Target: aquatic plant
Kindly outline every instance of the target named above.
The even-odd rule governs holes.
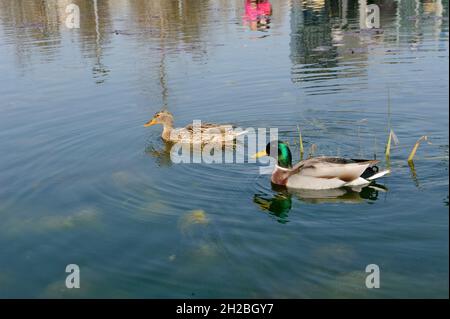
[[[302,134],[300,128],[299,124],[298,126],[297,124],[297,128],[299,136],[300,153],[300,160],[303,160],[304,151],[304,147],[303,143]]]
[[[391,151],[392,142],[395,144],[393,145],[398,145],[399,143],[399,141],[396,135],[393,130],[392,128],[390,131],[390,133],[388,139],[387,146],[386,144],[385,156],[386,154],[386,159],[389,160]]]
[[[316,144],[312,144],[310,149],[309,156],[311,158],[315,156],[313,155],[317,152],[317,148],[318,148]]]
[[[408,158],[408,162],[411,163],[413,160],[420,145],[422,141],[428,141],[428,137],[426,136],[422,136],[415,144]]]

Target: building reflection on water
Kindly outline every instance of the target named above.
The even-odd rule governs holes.
[[[129,36],[159,53],[160,67],[158,71],[163,94],[167,95],[166,74],[166,59],[169,54],[187,53],[197,62],[207,61],[208,52],[211,48],[217,28],[229,28],[241,23],[245,29],[258,30],[280,29],[286,18],[290,18],[290,58],[292,62],[292,82],[299,85],[335,79],[354,78],[363,83],[367,77],[367,69],[370,52],[369,48],[372,43],[398,44],[406,42],[412,51],[418,49],[424,41],[424,28],[431,28],[436,40],[444,36],[442,32],[449,1],[435,0],[415,0],[407,1],[379,0],[370,2],[380,6],[382,28],[389,29],[389,33],[358,33],[359,6],[367,0],[290,0],[286,3],[280,0],[215,0],[190,0],[176,1],[154,0],[119,0],[111,1],[89,0],[45,0],[41,1],[27,0],[0,0],[0,30],[5,36],[6,42],[14,47],[17,64],[24,68],[36,62],[36,57],[42,62],[51,62],[58,58],[65,40],[76,43],[82,55],[90,64],[94,80],[99,84],[107,79],[112,67],[105,62],[105,57],[111,49],[109,45],[115,36]],[[66,5],[74,3],[80,7],[81,17],[81,26],[79,30],[69,30],[64,27]],[[344,86],[327,89],[341,90]],[[284,10],[290,8],[289,16]]]
[[[80,7],[81,18],[80,29],[73,32],[82,55],[91,62],[94,80],[95,78],[100,84],[109,72],[108,67],[103,64],[104,51],[110,36],[108,30],[111,19],[108,1],[64,0],[41,1],[25,0],[16,1],[0,0],[0,23],[7,39],[14,47],[18,65],[24,68],[33,62],[32,58],[37,52],[42,62],[51,62],[57,58],[62,47],[64,32],[70,32],[65,28],[66,12],[66,6],[73,3]]]
[[[381,30],[361,30],[360,21],[360,7],[367,6],[367,0],[341,0],[337,1],[323,0],[291,0],[291,41],[290,45],[292,66],[292,82],[313,89],[312,94],[327,93],[348,89],[348,87],[338,85],[323,89],[318,85],[312,87],[307,84],[313,82],[320,82],[332,79],[355,78],[357,84],[364,83],[367,77],[367,70],[371,44],[404,45],[408,41],[413,51],[423,43],[423,28],[432,28],[436,38],[442,36],[443,13],[448,11],[448,1],[444,4],[442,0],[417,1],[396,1],[380,0],[370,2],[379,5],[381,16]],[[427,19],[433,21],[425,26],[423,22]],[[389,29],[389,33],[385,33],[383,29]]]

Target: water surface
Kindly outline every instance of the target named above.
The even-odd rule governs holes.
[[[448,1],[375,1],[381,8],[381,31],[360,31],[358,1],[271,1],[272,14],[262,22],[248,16],[245,1],[74,0],[82,12],[80,29],[69,30],[64,26],[66,1],[0,0],[0,297],[96,298],[100,297],[153,298],[165,297],[188,298],[245,297],[250,298],[351,298],[448,297],[448,207],[449,93]],[[160,139],[160,127],[143,128],[143,124],[161,107],[168,107],[180,127],[198,120],[231,123],[244,128],[279,128],[280,139],[290,142],[295,160],[299,160],[297,125],[301,127],[307,154],[314,143],[317,154],[382,159],[381,166],[390,166],[393,174],[361,192],[314,194],[307,192],[288,193],[271,187],[269,175],[259,175],[258,164],[173,164],[167,147]],[[81,289],[65,289],[65,266],[74,263],[81,267]],[[381,270],[381,289],[365,288],[366,265],[377,264]],[[384,147],[391,127],[401,143],[393,148],[390,162],[384,161]],[[424,134],[433,144],[422,143],[412,169],[405,161],[413,145]]]

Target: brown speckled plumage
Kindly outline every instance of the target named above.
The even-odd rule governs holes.
[[[191,124],[183,128],[173,128],[173,115],[165,110],[155,114],[151,121],[149,121],[145,126],[151,126],[157,124],[163,125],[162,139],[168,142],[176,143],[199,144],[204,145],[208,144],[233,145],[237,137],[245,133],[246,132],[236,132],[232,125],[228,125],[209,123],[202,123],[198,127]]]

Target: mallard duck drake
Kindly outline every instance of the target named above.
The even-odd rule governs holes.
[[[154,115],[152,119],[145,124],[144,127],[149,127],[158,124],[163,125],[162,139],[167,142],[177,143],[198,144],[224,144],[228,143],[233,144],[238,136],[246,134],[246,131],[234,131],[234,127],[230,125],[207,123],[202,123],[197,127],[191,124],[183,128],[174,128],[174,117],[168,110],[162,110]]]
[[[375,165],[380,162],[376,160],[363,160],[347,159],[336,157],[317,157],[304,160],[292,166],[292,155],[288,145],[280,141],[275,141],[268,144],[265,150],[258,153],[253,156],[255,158],[266,156],[274,157],[278,161],[273,170],[271,180],[273,184],[280,185],[295,189],[310,189],[314,190],[333,189],[343,187],[351,187],[368,185],[373,181],[389,173],[389,170],[380,171]]]

